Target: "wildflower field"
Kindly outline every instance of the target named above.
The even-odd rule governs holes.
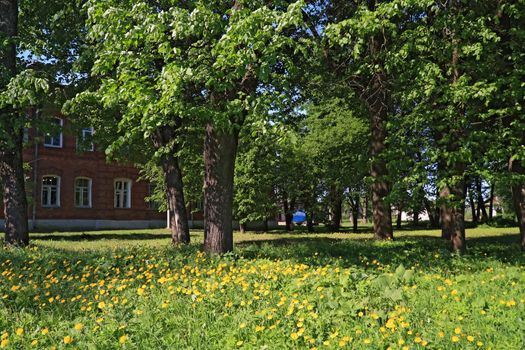
[[[370,234],[236,234],[236,253],[221,257],[209,257],[199,251],[200,234],[193,234],[194,245],[183,248],[171,248],[166,234],[162,231],[52,234],[35,234],[32,247],[24,250],[9,248],[0,249],[0,347],[11,349],[236,349],[525,349],[525,254],[515,244],[517,229],[476,229],[467,231],[469,248],[467,255],[460,257],[450,255],[435,231],[404,231],[395,242],[376,242],[369,240]]]

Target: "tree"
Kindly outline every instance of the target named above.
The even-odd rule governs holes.
[[[69,2],[65,5],[62,1],[46,0],[26,1],[6,0],[0,2],[0,179],[3,191],[6,243],[18,245],[27,245],[29,241],[27,217],[27,206],[22,155],[23,131],[24,127],[46,126],[45,116],[29,112],[44,106],[59,106],[69,91],[68,85],[82,77],[81,70],[76,70],[77,74],[72,74],[82,41],[82,27],[85,19],[81,0]]]
[[[240,129],[247,117],[257,111],[262,114],[268,111],[268,96],[286,81],[293,68],[292,63],[284,54],[295,44],[285,30],[301,23],[300,4],[280,1],[268,5],[264,1],[246,2],[196,1],[169,1],[157,3],[123,1],[89,2],[90,38],[99,43],[99,50],[93,73],[102,75],[109,74],[101,88],[107,96],[106,103],[115,104],[116,95],[128,102],[121,122],[122,128],[138,128],[147,135],[153,135],[158,125],[173,130],[178,118],[183,126],[201,124],[204,130],[204,179],[205,251],[215,253],[227,252],[233,249],[232,227],[233,183],[234,167]]]

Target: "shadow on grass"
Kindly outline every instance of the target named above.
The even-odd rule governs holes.
[[[354,240],[350,239],[326,237],[289,237],[280,239],[244,241],[236,245],[241,256],[248,258],[289,259],[311,265],[338,265],[346,267],[358,266],[365,269],[376,268],[374,260],[391,267],[395,267],[402,264],[406,266],[416,266],[419,270],[430,271],[458,271],[467,269],[476,270],[483,270],[495,264],[525,266],[525,254],[519,249],[518,242],[519,235],[513,234],[499,236],[488,236],[469,239],[467,243],[468,249],[467,253],[460,257],[450,253],[447,242],[436,236],[404,236],[390,242],[375,241],[370,238]]]

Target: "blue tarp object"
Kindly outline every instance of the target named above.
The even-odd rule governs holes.
[[[306,213],[301,211],[298,211],[293,214],[292,222],[294,223],[298,223],[298,224],[302,223],[306,221]]]

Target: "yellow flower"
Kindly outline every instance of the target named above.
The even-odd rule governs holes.
[[[17,336],[22,336],[24,332],[24,329],[22,328],[17,328],[15,332]]]
[[[255,331],[258,332],[263,331],[265,328],[265,326],[261,326],[257,325],[255,328]]]
[[[98,308],[103,309],[104,309],[106,305],[104,301],[102,301],[98,303]]]
[[[241,346],[243,343],[242,339],[241,341],[240,339],[236,344],[237,346]]]
[[[66,344],[68,344],[72,343],[73,339],[71,336],[66,336],[63,338],[63,342]]]
[[[38,339],[37,341],[36,339],[32,341],[31,344],[32,346],[36,346],[38,343]]]
[[[46,328],[48,327],[44,328],[41,330],[41,334],[43,335],[47,335],[49,332],[48,328]]]
[[[439,337],[443,338],[445,335],[446,334],[442,331],[441,330],[438,334]]]
[[[78,331],[82,330],[83,326],[81,323],[77,323],[74,325],[74,329]]]
[[[137,290],[137,294],[140,296],[142,296],[144,293],[144,289],[142,288],[138,288]]]
[[[241,323],[240,325],[239,323],[239,328],[242,329],[246,327],[246,323]]]
[[[458,327],[454,329],[454,333],[457,334],[461,334],[461,328]]]
[[[453,342],[458,342],[459,341],[459,337],[458,337],[454,335],[454,337],[453,335],[451,339],[452,341]]]
[[[296,340],[300,337],[299,336],[298,334],[294,332],[293,334],[292,332],[290,336],[292,340]]]
[[[9,342],[7,339],[2,339],[0,342],[0,347],[3,348],[7,347],[7,346]]]
[[[479,341],[475,344],[479,347],[483,346],[483,342]]]
[[[370,344],[371,343],[371,339],[367,338],[363,340],[363,343],[366,344]]]
[[[414,341],[417,343],[421,343],[422,341],[423,340],[419,337],[416,337]]]
[[[469,342],[473,342],[474,341],[474,337],[470,335],[468,337],[467,335],[467,339]]]
[[[128,339],[127,335],[123,335],[119,337],[119,342],[120,344],[124,344],[127,340]]]

